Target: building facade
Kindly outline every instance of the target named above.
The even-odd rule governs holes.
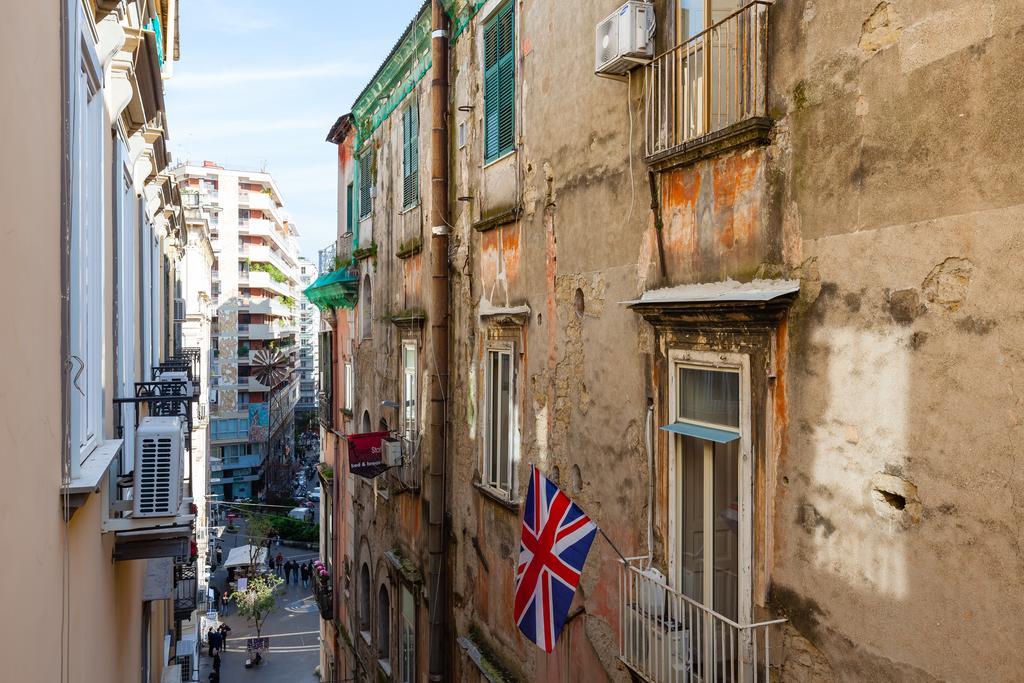
[[[186,232],[177,188],[165,171],[169,162],[163,80],[178,52],[177,4],[174,0],[93,2],[69,1],[12,6],[0,31],[0,85],[5,95],[0,114],[6,134],[0,198],[11,208],[2,236],[6,265],[0,279],[14,293],[11,330],[2,343],[8,387],[0,395],[4,441],[0,454],[9,481],[1,527],[12,556],[5,574],[7,610],[33,618],[7,621],[0,627],[5,679],[24,681],[178,681],[190,678],[197,653],[194,629],[196,596],[190,443],[196,438],[199,367],[177,333],[175,297]],[[146,445],[157,433],[174,442],[159,462],[168,467],[166,498],[156,499],[154,481],[144,473],[154,460]]]
[[[288,493],[294,464],[294,410],[299,398],[299,380],[295,373],[299,335],[297,300],[300,279],[296,226],[290,221],[273,178],[265,172],[227,170],[210,161],[200,165],[182,164],[172,171],[182,191],[196,198],[197,210],[208,215],[215,262],[212,272],[213,312],[210,419],[210,492],[219,501],[260,500]],[[271,379],[260,370],[271,363],[281,368]]]
[[[299,266],[300,293],[298,309],[299,339],[299,352],[298,365],[300,385],[300,396],[296,411],[308,415],[312,415],[317,412],[319,388],[318,384],[320,319],[319,310],[304,294],[304,290],[316,280],[319,274],[317,265],[304,257],[299,257]]]
[[[1024,11],[1007,3],[657,1],[651,58],[595,76],[595,30],[621,3],[490,0],[442,3],[443,25],[432,23],[427,2],[329,139],[339,147],[339,220],[336,267],[306,291],[324,312],[324,426],[325,555],[332,567],[323,663],[338,678],[428,680],[430,639],[442,637],[444,678],[461,681],[500,680],[848,680],[1015,679],[1023,660],[1011,643],[1021,593],[1018,545],[1020,479],[1010,436],[1018,431],[1013,383],[1019,322],[1000,283],[1012,282],[1022,200],[1018,142],[1000,133],[1023,117],[1013,98]],[[592,547],[554,652],[546,655],[517,629],[515,597],[523,507],[532,466],[558,485],[603,531]],[[431,242],[447,232],[447,374],[432,372],[439,349],[431,348]],[[352,473],[361,435],[386,431],[402,443],[402,465],[371,478]],[[432,586],[428,511],[443,505],[444,571]],[[447,222],[434,222],[426,189],[431,176],[447,182]],[[447,427],[442,444],[427,438],[428,395],[444,403]],[[433,164],[424,130],[446,131],[446,164]],[[443,476],[441,501],[402,479],[409,471],[421,481]],[[440,121],[431,121],[430,81],[448,85]],[[431,40],[447,41],[448,67],[432,72]],[[435,448],[443,448],[443,470],[430,469]]]

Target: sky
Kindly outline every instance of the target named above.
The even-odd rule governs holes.
[[[212,160],[228,168],[270,171],[283,196],[285,206],[299,230],[301,253],[315,262],[317,251],[333,241],[336,229],[336,146],[325,141],[328,130],[339,116],[350,111],[353,102],[412,19],[423,0],[292,0],[182,0],[180,10],[180,60],[174,63],[172,78],[166,82],[170,150],[175,162]]]

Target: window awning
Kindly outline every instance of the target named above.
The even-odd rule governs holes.
[[[309,301],[322,310],[338,308],[354,308],[358,299],[359,276],[356,270],[348,268],[342,268],[319,276],[303,293]]]
[[[660,429],[670,432],[699,439],[725,444],[739,439],[740,435],[736,432],[683,422],[678,422],[663,426]]]

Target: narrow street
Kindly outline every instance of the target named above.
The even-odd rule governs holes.
[[[227,603],[221,618],[231,629],[226,647],[221,656],[221,681],[225,683],[237,681],[265,682],[269,681],[303,683],[319,681],[314,672],[318,664],[320,647],[319,628],[320,620],[311,589],[303,588],[300,579],[290,584],[282,584],[275,608],[266,619],[261,635],[270,639],[270,649],[258,667],[245,669],[247,638],[255,636],[255,628],[237,613],[234,603]],[[319,557],[318,549],[293,548],[282,545],[273,549],[275,556],[279,551],[287,558],[302,562]],[[204,636],[204,644],[200,654],[200,681],[206,682],[213,667]],[[232,547],[247,543],[244,533],[231,534],[225,533],[221,540],[225,558]],[[227,578],[225,569],[217,569],[210,582],[220,590],[224,589]]]

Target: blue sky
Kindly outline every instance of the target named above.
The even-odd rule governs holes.
[[[324,140],[336,117],[349,111],[354,99],[378,67],[418,9],[423,0],[381,0],[372,3],[355,0],[183,0],[180,12],[180,56],[165,90],[169,115],[170,148],[176,162],[214,160],[229,168],[267,169],[275,177],[287,208],[299,228],[302,253],[315,260],[316,251],[333,240],[336,223],[336,147]]]

